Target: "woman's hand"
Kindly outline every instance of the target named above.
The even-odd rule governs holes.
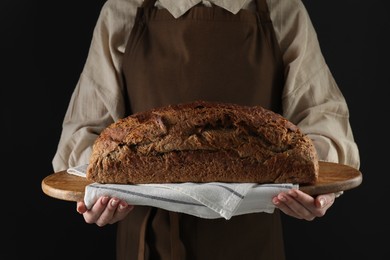
[[[274,205],[287,215],[300,219],[311,221],[317,217],[321,217],[325,215],[326,211],[332,206],[335,200],[336,196],[334,193],[320,195],[313,197],[299,190],[294,189],[287,192],[283,192],[278,194],[273,200]]]
[[[103,196],[98,199],[91,209],[87,209],[85,203],[81,201],[77,202],[77,211],[84,216],[85,222],[91,224],[95,223],[97,225],[101,227],[107,224],[113,224],[125,218],[127,215],[134,207],[133,205],[129,205],[124,201],[122,201],[116,198],[111,198]]]

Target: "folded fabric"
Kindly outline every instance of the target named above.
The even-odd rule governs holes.
[[[171,211],[185,213],[199,217],[212,219],[217,218],[221,218],[229,219],[233,216],[257,212],[273,213],[275,207],[272,202],[272,198],[280,192],[298,188],[298,184],[271,184],[211,182],[209,183],[175,183],[153,184],[126,185],[124,184],[107,184],[93,183],[86,186],[84,200],[88,209],[92,206],[100,196],[116,197],[132,205],[144,205],[156,207]],[[80,176],[85,177],[86,164],[81,166],[68,169],[68,173]]]

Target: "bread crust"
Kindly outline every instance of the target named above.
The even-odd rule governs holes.
[[[98,183],[141,184],[145,183],[220,182],[289,183],[309,184],[317,181],[319,168],[317,155],[312,141],[295,125],[280,115],[260,106],[244,106],[235,104],[199,101],[166,106],[134,114],[119,120],[104,129],[95,141],[87,170],[87,179]]]

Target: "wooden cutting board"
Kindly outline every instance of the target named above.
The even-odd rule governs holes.
[[[313,195],[344,191],[354,188],[360,185],[362,181],[362,173],[358,170],[352,167],[342,164],[319,161],[319,179],[315,184],[302,186],[302,184],[299,189],[308,194]],[[44,193],[51,197],[67,201],[79,201],[83,200],[84,196],[85,187],[93,182],[89,182],[85,178],[70,174],[65,171],[61,171],[49,175],[42,180],[41,186]]]

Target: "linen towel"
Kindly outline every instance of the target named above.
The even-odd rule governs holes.
[[[144,205],[156,207],[171,211],[184,213],[207,219],[222,218],[229,219],[233,216],[257,212],[273,213],[275,207],[272,202],[272,198],[280,192],[300,188],[297,184],[286,183],[282,184],[231,183],[214,182],[207,183],[194,183],[140,184],[136,185],[118,184],[107,184],[93,183],[87,186],[85,190],[84,202],[89,209],[100,196],[116,197],[132,205]],[[85,177],[87,165],[82,165],[77,167],[69,168],[67,172],[78,176]]]

